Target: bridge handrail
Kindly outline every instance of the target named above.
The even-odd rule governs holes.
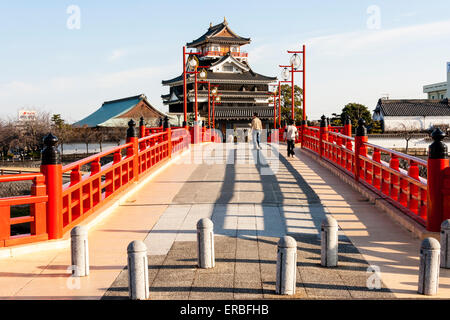
[[[170,129],[140,127],[140,132],[149,134],[141,138],[133,137],[127,137],[127,142],[121,145],[74,162],[64,166],[60,164],[41,165],[41,172],[33,173],[13,174],[0,177],[0,182],[34,181],[31,187],[31,195],[23,196],[0,197],[0,247],[45,240],[61,238],[69,229],[78,224],[110,200],[112,196],[125,189],[132,181],[136,181],[157,164],[170,158],[172,154],[189,148],[190,142],[189,131],[184,128]],[[11,206],[30,205],[30,215],[16,217],[11,217]],[[20,223],[30,223],[30,233],[11,235],[11,226]],[[112,155],[113,160],[101,165],[101,160]],[[70,174],[70,180],[62,185],[63,175]],[[80,170],[84,165],[90,165],[90,171],[86,173]]]
[[[364,184],[383,198],[387,199],[402,211],[420,224],[428,227],[427,209],[429,205],[427,196],[428,192],[428,161],[367,142],[367,136],[362,136],[351,137],[328,129],[331,127],[317,128],[306,127],[304,131],[302,147],[307,149],[316,154],[321,158],[331,163],[351,176],[358,182]],[[447,182],[448,188],[442,192],[446,195],[450,195],[450,182]],[[449,175],[450,169],[448,169],[446,174]]]

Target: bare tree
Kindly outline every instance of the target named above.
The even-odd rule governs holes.
[[[406,126],[402,122],[401,126],[403,129],[404,130],[400,133],[401,137],[402,137],[405,139],[406,143],[405,153],[408,154],[409,145],[409,141],[414,137],[414,133],[418,131],[414,130],[411,129],[409,131]]]
[[[91,128],[90,128],[86,125],[82,126],[84,127],[78,129],[78,137],[81,142],[84,142],[86,146],[86,154],[89,154],[89,144],[95,140],[95,131]]]

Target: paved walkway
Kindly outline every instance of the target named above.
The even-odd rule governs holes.
[[[249,151],[244,144],[210,144],[181,158],[178,164],[171,165],[131,197],[122,200],[121,205],[89,233],[91,264],[91,275],[76,282],[67,271],[70,261],[70,249],[53,250],[0,260],[0,298],[117,299],[127,298],[126,247],[130,241],[138,239],[147,243],[149,258],[150,299],[232,299],[297,298],[318,299],[391,298],[425,298],[417,293],[419,240],[394,223],[390,218],[326,169],[298,150],[295,158],[285,158],[284,146],[280,158],[274,150]],[[287,233],[298,240],[297,295],[283,297],[275,295],[276,242]],[[202,217],[209,217],[214,221],[216,248],[216,268],[208,270],[196,268],[196,223]],[[330,214],[337,219],[340,227],[339,244],[339,267],[330,269],[320,267],[320,224],[326,214]],[[450,272],[441,268],[439,297],[450,298]],[[374,270],[379,270],[380,289],[369,289],[368,284],[376,285]]]

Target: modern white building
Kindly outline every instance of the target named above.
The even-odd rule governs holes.
[[[446,66],[447,74],[447,81],[445,82],[441,82],[423,86],[423,92],[427,94],[428,95],[428,99],[434,100],[435,99],[439,99],[450,98],[450,62],[447,62]]]

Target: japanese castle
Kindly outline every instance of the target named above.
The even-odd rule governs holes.
[[[257,112],[265,128],[273,127],[273,105],[269,106],[269,83],[273,83],[278,78],[261,75],[253,71],[248,62],[248,53],[241,51],[241,46],[250,43],[250,39],[239,36],[230,29],[225,18],[222,23],[215,25],[210,24],[208,30],[200,37],[186,44],[187,48],[196,49],[192,52],[199,52],[199,66],[206,66],[207,74],[206,81],[210,82],[210,88],[217,87],[221,100],[220,104],[215,104],[214,109],[215,127],[225,133],[226,129],[248,128],[254,112]],[[169,80],[162,81],[163,85],[170,87],[170,93],[162,96],[164,104],[169,106],[169,115],[183,115],[183,73],[177,77]],[[199,119],[208,125],[208,85],[204,83],[197,83],[198,92],[197,96]],[[187,113],[193,113],[195,109],[194,75],[187,78]],[[210,118],[213,119],[213,111],[211,106]]]

